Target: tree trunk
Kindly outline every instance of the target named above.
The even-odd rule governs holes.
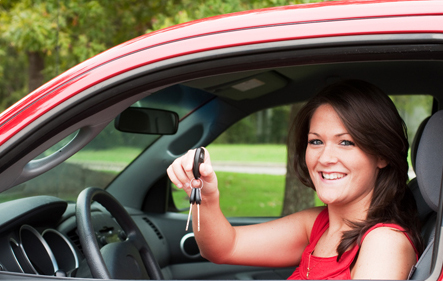
[[[43,73],[44,65],[44,57],[42,53],[40,52],[28,52],[28,60],[29,64],[28,69],[28,92],[32,92],[33,91],[42,85],[44,81]]]
[[[294,147],[292,144],[294,141],[292,124],[295,117],[298,112],[305,103],[298,103],[291,106],[289,127],[288,131],[287,156],[287,169],[285,185],[285,193],[283,205],[282,216],[287,215],[314,206],[315,202],[314,191],[310,188],[305,186],[300,182],[296,176],[294,171],[293,164]]]

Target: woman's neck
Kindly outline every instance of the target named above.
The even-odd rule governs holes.
[[[328,205],[329,221],[329,228],[331,234],[338,231],[343,231],[350,230],[349,222],[360,222],[365,220],[367,216],[368,211],[370,204],[370,197],[368,197],[367,200],[361,200],[357,202],[353,202],[352,204],[342,205]]]
[[[361,204],[360,205],[354,204],[356,206],[340,206],[330,205],[328,206],[329,222],[329,227],[325,231],[322,236],[317,243],[315,250],[312,254],[319,257],[331,257],[337,255],[337,247],[341,241],[343,232],[351,229],[349,222],[355,222],[362,221],[366,219],[368,206]]]

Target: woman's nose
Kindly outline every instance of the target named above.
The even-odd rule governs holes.
[[[337,163],[338,159],[337,151],[336,151],[332,145],[325,145],[319,156],[319,162],[324,165],[332,164]]]

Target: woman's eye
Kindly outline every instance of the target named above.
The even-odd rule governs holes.
[[[352,146],[356,145],[351,141],[347,140],[342,140],[340,143],[341,145],[346,146]]]
[[[312,145],[321,145],[322,143],[322,141],[317,139],[312,139],[314,140],[309,140],[308,143]]]

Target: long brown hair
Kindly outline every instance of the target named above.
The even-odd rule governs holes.
[[[307,169],[305,154],[308,142],[308,135],[311,119],[316,109],[321,105],[326,104],[331,105],[339,116],[348,132],[352,137],[356,145],[366,153],[377,156],[385,160],[389,164],[384,168],[380,169],[376,181],[372,199],[368,211],[366,220],[360,221],[346,222],[353,228],[343,233],[341,241],[337,248],[338,260],[345,251],[355,243],[360,244],[363,234],[377,223],[396,223],[405,229],[410,235],[416,248],[421,252],[422,248],[417,210],[414,198],[407,185],[408,175],[407,155],[409,146],[407,138],[407,131],[406,126],[390,98],[374,85],[360,80],[346,80],[326,87],[303,107],[298,114],[294,122],[295,149],[294,166],[296,174],[303,184],[316,190]]]

